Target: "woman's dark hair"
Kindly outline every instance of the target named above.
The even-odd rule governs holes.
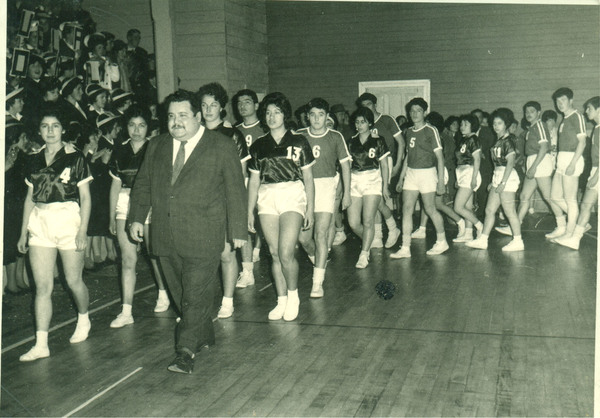
[[[201,103],[204,96],[212,96],[220,105],[222,109],[220,113],[220,118],[222,119],[226,116],[226,112],[225,107],[228,101],[228,96],[226,91],[222,85],[216,82],[211,82],[213,83],[206,84],[200,87],[198,91],[198,98]]]
[[[440,113],[433,111],[431,112],[425,116],[425,122],[435,127],[438,131],[439,132],[443,131],[444,127],[444,119],[443,117]]]
[[[501,119],[505,124],[507,130],[515,120],[513,112],[510,109],[506,108],[497,108],[491,115],[491,119],[492,123],[495,118]]]
[[[10,124],[6,125],[5,132],[5,138],[6,142],[5,151],[8,151],[9,147],[19,142],[20,136],[24,133],[28,133],[28,129],[24,124],[20,123]]]
[[[547,110],[543,112],[542,117],[542,122],[546,122],[549,120],[553,120],[556,122],[558,117],[557,113],[553,110]]]
[[[43,106],[39,114],[38,123],[38,127],[44,117],[54,117],[58,120],[65,130],[69,127],[60,108],[58,104],[53,105]]]
[[[455,122],[459,122],[459,117],[452,115],[447,118],[444,123],[444,127],[448,128],[449,129],[451,125]]]
[[[141,117],[146,123],[150,128],[151,117],[151,113],[148,107],[140,105],[136,103],[129,107],[123,116],[123,123],[126,127],[132,118]]]
[[[479,129],[480,125],[479,123],[479,119],[473,114],[464,114],[466,115],[462,115],[459,119],[459,123],[463,123],[461,122],[466,121],[470,124],[472,133],[476,133]]]
[[[369,108],[363,107],[359,107],[351,116],[351,124],[355,126],[356,119],[361,116],[368,122],[370,128],[374,125],[374,117],[373,113]]]
[[[79,128],[79,136],[76,141],[76,146],[81,150],[88,144],[90,143],[90,136],[94,135],[99,135],[99,129],[91,125],[87,124],[82,126],[78,124]]]
[[[264,128],[268,130],[268,126],[266,122],[266,110],[269,105],[273,105],[280,109],[284,116],[284,125],[286,129],[290,129],[290,120],[292,116],[292,109],[291,105],[289,101],[283,93],[279,92],[274,92],[268,94],[262,101],[259,106],[257,114],[261,123]]]

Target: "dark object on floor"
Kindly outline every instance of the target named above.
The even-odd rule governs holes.
[[[396,288],[394,284],[390,281],[386,280],[382,280],[377,283],[375,289],[379,297],[385,300],[387,300],[391,299],[394,295]]]

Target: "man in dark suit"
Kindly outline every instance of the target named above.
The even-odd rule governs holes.
[[[214,330],[212,320],[214,296],[218,285],[217,271],[226,238],[236,248],[240,248],[247,240],[247,196],[236,146],[230,139],[216,132],[205,129],[201,124],[201,112],[199,100],[192,92],[181,90],[166,98],[169,134],[161,135],[151,140],[131,193],[129,217],[131,238],[140,243],[143,239],[143,223],[152,207],[151,241],[153,253],[159,257],[168,287],[181,316],[176,335],[176,357],[167,369],[174,372],[192,373],[195,353],[204,346],[214,344]]]

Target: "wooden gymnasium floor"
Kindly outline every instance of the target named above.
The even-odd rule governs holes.
[[[85,276],[91,292],[93,328],[89,340],[73,347],[67,341],[73,330],[75,313],[63,288],[58,284],[54,296],[55,315],[52,324],[59,327],[50,334],[51,357],[24,365],[17,359],[32,343],[22,341],[33,334],[29,296],[5,301],[2,361],[2,416],[475,416],[592,416],[593,404],[595,292],[597,261],[597,225],[585,235],[579,253],[544,241],[543,233],[551,229],[553,219],[539,215],[527,217],[525,229],[526,252],[503,254],[499,247],[510,239],[493,233],[488,251],[472,250],[456,243],[444,256],[427,257],[424,250],[432,245],[433,231],[429,229],[427,241],[414,241],[412,260],[389,260],[389,250],[373,250],[371,264],[363,271],[354,268],[360,245],[355,237],[333,250],[325,284],[325,299],[309,300],[311,268],[303,252],[299,252],[301,309],[298,320],[269,322],[267,316],[275,301],[266,252],[255,269],[256,286],[236,291],[234,318],[216,321],[217,345],[198,354],[194,375],[172,374],[165,369],[173,357],[174,311],[152,314],[155,292],[145,263],[140,263],[138,290],[134,306],[135,324],[115,331],[108,324],[120,310],[115,266]],[[387,301],[376,296],[375,285],[384,278],[393,282],[397,289],[394,297]],[[450,239],[456,230],[449,228]]]

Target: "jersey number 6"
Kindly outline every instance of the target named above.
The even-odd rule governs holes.
[[[320,147],[319,145],[315,145],[312,150],[313,151],[313,155],[315,159],[319,158],[320,156]]]

